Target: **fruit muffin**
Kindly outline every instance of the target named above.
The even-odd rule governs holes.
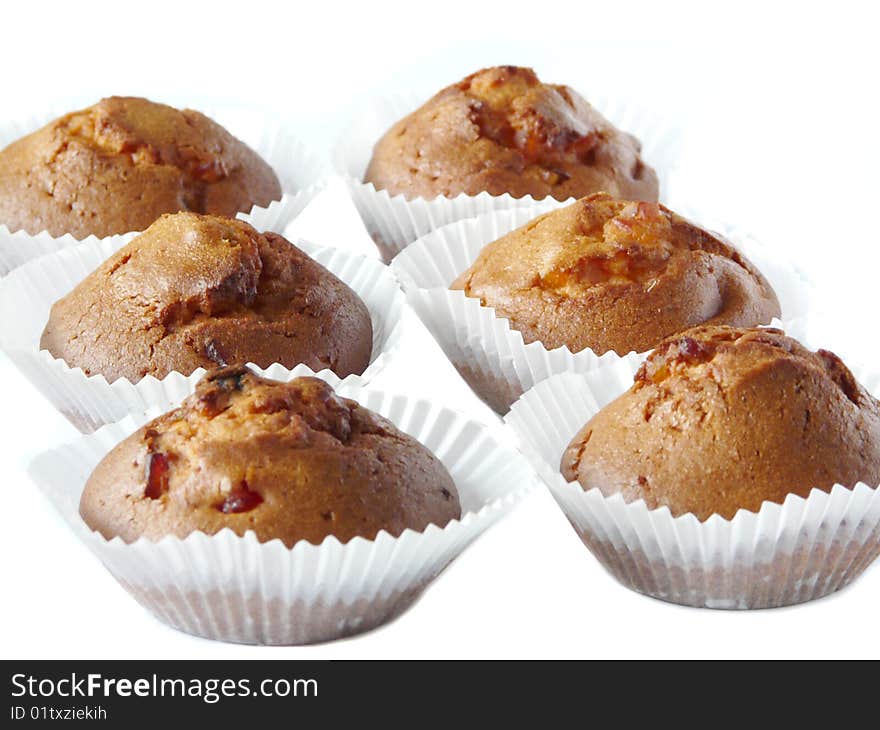
[[[408,198],[488,194],[564,200],[602,191],[630,199],[657,201],[659,190],[657,173],[641,158],[641,145],[635,137],[616,128],[570,87],[542,83],[532,69],[513,66],[500,66],[479,71],[439,92],[421,107],[395,124],[376,144],[363,180],[394,195],[401,194]]]
[[[135,382],[148,375],[160,379],[173,371],[188,375],[200,367],[211,368],[252,363],[265,368],[277,362],[290,369],[303,362],[315,371],[330,368],[340,377],[363,372],[371,360],[372,328],[369,310],[353,290],[327,270],[277,233],[260,233],[243,221],[185,212],[165,215],[118,251],[53,306],[41,339],[40,347],[89,375],[102,375],[110,382],[122,377]]]
[[[326,382],[316,378],[298,378],[288,383],[266,380],[239,366],[209,373],[180,407],[147,424],[110,451],[91,474],[80,500],[80,513],[85,522],[108,539],[119,537],[127,543],[142,537],[155,541],[170,534],[182,538],[197,531],[211,535],[227,528],[240,535],[252,530],[261,542],[277,539],[289,547],[302,540],[317,544],[332,534],[343,543],[357,536],[372,540],[381,529],[395,537],[406,529],[422,531],[431,523],[441,528],[462,514],[458,494],[447,469],[429,450],[382,417],[353,401],[339,396]]]
[[[596,488],[605,496],[621,494],[627,502],[643,499],[649,509],[668,507],[674,517],[689,513],[704,521],[714,514],[730,520],[738,510],[758,511],[764,502],[782,503],[789,494],[807,497],[813,488],[828,492],[836,483],[850,487],[861,481],[872,487],[880,486],[880,403],[860,385],[838,357],[824,349],[814,353],[778,329],[705,326],[686,331],[661,343],[642,365],[631,388],[596,414],[573,439],[562,457],[561,470],[566,480],[579,482],[585,490]]]
[[[529,342],[540,341],[548,350],[566,346],[574,353],[588,348],[599,355],[611,350],[619,354],[646,351],[676,332],[704,323],[744,326],[767,324],[781,313],[779,301],[769,282],[732,244],[656,203],[620,200],[600,192],[539,217],[484,247],[475,262],[450,286],[492,308]]]

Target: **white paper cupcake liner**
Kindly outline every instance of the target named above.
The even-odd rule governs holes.
[[[80,367],[70,367],[65,361],[40,348],[40,339],[53,303],[65,295],[123,244],[119,239],[86,242],[27,263],[0,281],[0,346],[19,369],[80,431],[89,432],[104,424],[114,422],[133,412],[141,412],[154,405],[167,407],[191,393],[205,372],[202,367],[187,377],[174,371],[160,380],[150,375],[135,383],[123,378],[110,383],[100,374],[87,376]],[[375,259],[299,241],[296,245],[342,280],[363,300],[370,312],[373,330],[373,347],[370,364],[360,377],[368,383],[384,369],[399,347],[402,332],[405,298],[390,270]],[[253,365],[255,370],[280,380],[286,380],[301,374],[303,365],[289,370],[278,363],[265,370]]]
[[[619,494],[605,498],[597,488],[586,491],[576,482],[568,483],[560,472],[561,456],[573,437],[598,410],[632,386],[633,376],[640,363],[636,357],[627,357],[587,374],[560,373],[538,384],[515,403],[505,420],[519,441],[521,450],[535,467],[579,536],[600,562],[623,586],[655,598],[690,606],[723,609],[754,609],[778,607],[817,599],[838,590],[859,576],[880,552],[880,490],[861,483],[850,489],[837,484],[829,493],[814,488],[806,499],[790,494],[782,504],[765,502],[757,513],[740,510],[730,521],[716,515],[701,523],[692,513],[673,518],[668,508],[648,509],[643,500],[627,503]],[[880,375],[854,369],[854,373],[873,394],[880,394]]]
[[[159,409],[108,426],[71,444],[40,455],[31,465],[29,473],[78,534],[132,596],[160,620],[181,631],[216,640],[256,644],[301,644],[332,640],[374,628],[403,612],[435,577],[479,535],[512,508],[538,482],[533,470],[522,456],[498,440],[489,428],[427,401],[365,390],[326,374],[320,376],[336,387],[338,392],[387,417],[437,455],[452,475],[461,499],[463,516],[442,528],[432,525],[421,533],[408,529],[396,538],[383,531],[373,540],[356,538],[344,544],[330,536],[317,546],[303,541],[288,549],[278,540],[260,544],[252,532],[241,538],[228,529],[211,537],[197,532],[183,539],[167,537],[157,542],[141,539],[129,545],[117,537],[109,541],[87,527],[78,514],[78,503],[86,480],[98,461],[117,443],[159,413]]]
[[[368,231],[387,262],[414,240],[445,224],[495,211],[538,206],[542,212],[570,203],[548,198],[539,201],[529,196],[516,198],[508,194],[493,196],[486,192],[473,196],[462,194],[452,198],[442,196],[432,199],[416,198],[408,200],[404,195],[392,195],[363,180],[375,144],[393,124],[419,107],[426,99],[411,93],[376,99],[359,112],[357,117],[334,148],[333,161],[336,172],[345,179],[354,203]],[[668,201],[673,171],[680,156],[680,142],[678,133],[653,114],[620,100],[610,99],[591,99],[591,103],[614,125],[633,134],[642,142],[644,160],[656,170],[659,177],[661,201]]]
[[[496,316],[494,308],[482,306],[479,300],[448,289],[449,285],[474,262],[484,246],[528,222],[543,212],[540,206],[497,212],[447,225],[420,238],[394,259],[392,268],[405,289],[409,301],[449,358],[476,393],[498,413],[506,412],[514,400],[536,383],[558,372],[587,372],[619,357],[614,351],[599,355],[588,349],[573,354],[566,346],[549,350],[540,342],[525,344],[522,334],[511,327],[508,319]],[[797,269],[773,256],[767,248],[739,229],[718,225],[714,229],[728,239],[763,272],[775,289],[781,303],[783,323],[804,316],[813,298],[813,287]],[[688,217],[699,222],[699,214]]]
[[[234,107],[220,107],[209,109],[198,109],[225,127],[234,135],[246,143],[271,165],[279,179],[283,194],[281,199],[273,202],[267,207],[255,206],[249,211],[238,216],[261,230],[270,230],[280,233],[299,215],[322,187],[327,173],[326,165],[316,156],[311,153],[287,130],[282,122],[250,109]],[[70,233],[55,238],[46,231],[33,235],[20,231],[12,232],[0,221],[0,278],[31,259],[88,241],[100,240],[93,235],[79,241]],[[76,105],[58,105],[39,114],[0,124],[0,149],[74,109],[81,108]],[[105,237],[110,240],[129,239],[137,232]],[[83,107],[93,102],[84,102]]]

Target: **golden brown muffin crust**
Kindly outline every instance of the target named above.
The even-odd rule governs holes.
[[[198,368],[253,363],[263,368],[277,362],[291,369],[302,362],[317,371],[328,367],[341,377],[363,371],[369,363],[372,347],[372,328],[369,311],[357,295],[340,280],[278,234],[261,233],[239,220],[185,213],[165,215],[89,275],[72,292],[54,304],[41,339],[41,348],[90,374],[101,374],[111,382],[123,376],[134,382],[149,374],[160,379],[173,370],[188,375]]]
[[[302,539],[317,544],[331,534],[344,543],[357,535],[372,540],[381,529],[397,537],[406,527],[421,532],[431,523],[442,527],[461,515],[458,493],[444,466],[429,450],[382,417],[351,400],[340,397],[322,379],[300,377],[286,384],[261,378],[243,368],[232,368],[209,373],[179,408],[152,421],[114,448],[97,466],[84,488],[79,511],[87,524],[108,539],[118,536],[128,543],[143,537],[156,541],[169,534],[182,538],[196,530],[212,535],[227,527],[240,536],[252,529],[260,541],[280,539],[289,547]]]
[[[143,230],[163,213],[185,211],[231,216],[282,197],[280,184],[272,168],[253,151],[206,116],[191,110],[181,110],[135,97],[109,97],[88,108],[64,116],[0,151],[0,221],[12,230],[23,229],[33,234],[46,230],[55,237],[68,232],[79,238]]]
[[[597,413],[574,438],[562,457],[561,472],[568,481],[577,480],[585,489],[598,488],[606,497],[620,492],[627,502],[642,498],[650,509],[667,506],[674,516],[692,512],[702,521],[714,514],[731,519],[739,509],[758,511],[765,500],[781,504],[790,493],[806,498],[814,487],[828,492],[836,483],[852,487],[861,480],[874,488],[880,484],[880,405],[834,354],[823,350],[813,353],[777,329],[743,329],[710,326],[691,329],[660,344],[639,370],[631,389]]]
[[[539,217],[483,248],[475,263],[450,286],[492,307],[530,342],[540,340],[549,350],[566,345],[573,353],[588,348],[599,354],[612,350],[619,354],[647,351],[666,336],[703,322],[744,326],[767,324],[781,313],[778,299],[764,276],[729,243],[655,203],[623,201],[600,192]]]
[[[376,144],[364,180],[394,195],[430,198],[438,196],[475,195],[485,190],[494,196],[509,193],[516,198],[528,195],[538,199],[550,196],[562,200],[604,190],[623,197],[655,201],[658,197],[657,175],[640,157],[641,144],[631,135],[616,129],[570,87],[541,83],[532,69],[513,66],[486,68],[441,91],[420,108],[394,125]]]

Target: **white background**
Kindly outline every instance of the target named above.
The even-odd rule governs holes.
[[[534,66],[544,80],[572,85],[582,93],[622,96],[676,124],[684,141],[676,199],[753,230],[761,240],[795,259],[823,289],[817,308],[829,321],[827,345],[843,354],[872,359],[877,354],[875,306],[880,239],[878,232],[878,18],[868,16],[870,3],[729,3],[721,10],[712,3],[640,2],[410,3],[204,3],[7,3],[0,13],[0,122],[64,98],[127,94],[249,104],[285,116],[304,141],[324,155],[365,98],[395,90],[418,89],[426,95],[482,66],[504,63]],[[643,598],[618,586],[583,547],[547,494],[538,492],[458,559],[411,610],[392,624],[352,640],[305,648],[241,647],[199,640],[170,630],[139,608],[73,536],[23,474],[29,456],[75,433],[8,364],[1,361],[0,463],[4,470],[0,550],[0,656],[13,658],[730,657],[880,657],[880,634],[875,630],[880,588],[880,569],[872,568],[853,587],[831,598],[791,609],[737,614],[687,609]],[[376,385],[437,399],[489,418],[419,324],[411,321],[407,353]],[[334,184],[298,221],[298,232],[318,242],[371,252],[371,244],[341,186]]]

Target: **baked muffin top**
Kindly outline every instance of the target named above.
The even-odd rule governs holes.
[[[381,529],[397,537],[406,528],[421,531],[431,523],[442,527],[462,514],[457,491],[444,466],[428,449],[377,414],[337,394],[322,379],[300,377],[286,384],[261,378],[243,368],[229,368],[208,374],[179,408],[152,421],[114,448],[97,466],[84,488],[79,511],[87,524],[108,539],[118,536],[129,543],[143,536],[154,541],[171,534],[181,538],[197,530],[212,535],[227,527],[240,536],[252,529],[260,541],[279,539],[288,547],[303,539],[316,544],[331,534],[343,542],[357,536],[372,540]]]
[[[362,373],[371,360],[372,328],[369,311],[359,297],[344,283],[281,236],[270,232],[260,234],[244,221],[189,213],[166,214],[106,261],[52,307],[40,346],[88,375],[101,374],[110,382],[123,377],[135,382],[148,374],[160,379],[174,370],[187,375],[198,368],[253,363],[263,368],[279,362],[289,369],[303,362],[316,371],[329,368],[342,378],[351,373]]]
[[[269,165],[243,143],[205,115],[191,110],[182,110],[136,97],[109,97],[88,108],[65,115],[0,151],[0,224],[34,234],[46,230],[55,237],[69,232],[79,238],[144,230],[162,213],[185,211],[231,216],[281,198],[281,184]]]
[[[693,224],[660,204],[619,200],[600,192],[539,217],[484,247],[473,265],[450,286],[494,309],[530,342],[540,340],[549,350],[566,345],[573,353],[588,348],[599,354],[612,350],[620,354],[646,351],[671,334],[704,322],[747,327],[767,323],[780,315],[780,306],[774,291],[760,272],[726,240]]]
[[[782,503],[789,494],[807,497],[812,488],[828,491],[837,483],[850,487],[861,481],[871,486],[880,485],[880,403],[860,385],[838,357],[824,349],[814,353],[779,330],[709,326],[692,329],[660,344],[637,372],[632,388],[597,413],[574,438],[562,457],[561,470],[567,481],[577,480],[585,489],[598,488],[606,497],[619,492],[627,502],[642,499],[650,509],[667,506],[675,517],[690,512],[702,521],[715,514],[730,520],[739,509],[757,511],[765,501]]]
[[[532,69],[504,65],[482,70],[440,91],[420,108],[395,124],[377,143],[363,181],[407,198],[470,195],[486,191],[493,195],[531,196],[538,199],[550,196],[562,200],[604,190],[623,197],[655,201],[659,198],[657,174],[640,157],[641,144],[631,135],[617,129],[568,86],[542,84]]]

